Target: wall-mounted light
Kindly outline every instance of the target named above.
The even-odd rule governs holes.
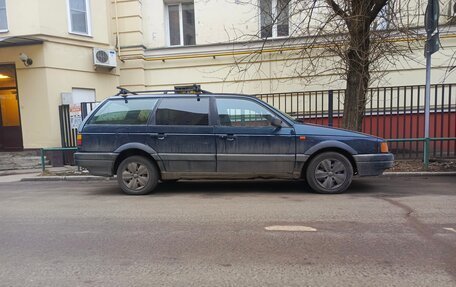
[[[33,63],[33,61],[29,56],[24,53],[20,53],[19,55],[19,59],[23,62],[26,67],[32,65]]]

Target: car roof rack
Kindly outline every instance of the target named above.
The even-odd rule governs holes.
[[[121,87],[116,88],[120,90],[119,91],[115,96],[121,96],[125,98],[129,95],[135,95],[147,93],[162,93],[166,94],[170,93],[177,94],[194,94],[198,95],[203,94],[211,94],[211,92],[204,90],[202,90],[200,85],[194,84],[193,85],[177,86],[175,86],[173,90],[156,90],[134,91],[130,91],[126,89]]]

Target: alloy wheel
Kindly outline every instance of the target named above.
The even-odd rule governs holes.
[[[336,159],[323,159],[317,166],[315,170],[314,176],[318,184],[322,187],[328,190],[336,189],[342,185],[346,181],[347,175],[346,168],[342,162]]]
[[[149,172],[146,166],[140,163],[136,162],[130,162],[125,168],[122,173],[122,179],[124,184],[129,188],[135,190],[140,190],[144,188],[147,184],[149,180]]]

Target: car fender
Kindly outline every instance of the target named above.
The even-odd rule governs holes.
[[[334,140],[327,140],[322,142],[321,142],[313,146],[306,151],[305,150],[305,155],[311,155],[319,151],[320,150],[327,148],[338,148],[343,150],[353,155],[359,154],[353,148],[346,144],[342,142]]]
[[[156,162],[162,171],[164,167],[162,162],[161,159],[158,154],[154,149],[147,145],[141,143],[135,142],[133,143],[129,143],[122,145],[115,150],[114,152],[118,154],[126,150],[133,149],[138,149],[143,151],[151,155],[151,156]]]

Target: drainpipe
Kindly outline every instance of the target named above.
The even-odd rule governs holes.
[[[115,9],[115,13],[116,31],[116,44],[118,52],[118,57],[122,62],[121,54],[120,39],[119,32],[118,15],[118,5],[117,0],[114,1]]]

